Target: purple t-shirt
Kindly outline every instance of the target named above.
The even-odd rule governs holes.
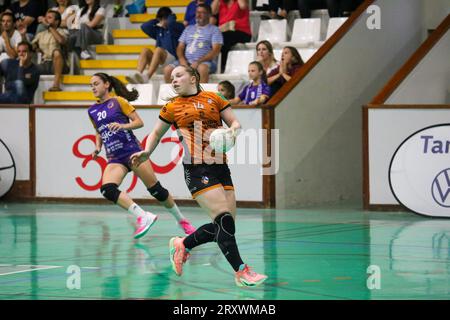
[[[100,134],[105,147],[108,160],[119,159],[131,154],[142,150],[138,140],[133,133],[132,130],[119,130],[115,132],[110,131],[107,125],[113,122],[124,124],[129,123],[128,115],[135,110],[126,100],[120,97],[114,97],[102,103],[97,103],[93,105],[88,109],[88,113],[93,124],[98,133]]]
[[[249,104],[253,101],[260,97],[262,95],[270,96],[270,86],[264,82],[262,82],[258,85],[254,86],[252,81],[251,83],[244,87],[242,91],[239,95],[239,97],[244,104]]]

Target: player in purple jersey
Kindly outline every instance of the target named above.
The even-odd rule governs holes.
[[[158,181],[149,161],[142,164],[138,167],[131,167],[130,156],[134,153],[142,150],[139,143],[132,130],[143,127],[143,122],[133,106],[128,101],[137,100],[138,92],[134,89],[130,91],[116,78],[103,73],[97,73],[92,76],[90,83],[94,96],[99,100],[87,110],[96,131],[96,148],[92,155],[95,160],[104,144],[108,163],[103,174],[101,192],[105,198],[115,203],[137,217],[137,228],[134,234],[135,239],[144,236],[157,219],[158,216],[150,212],[146,212],[129,197],[126,192],[121,192],[118,188],[128,172],[133,171],[142,181],[151,195],[157,199],[175,218],[186,234],[194,233],[195,229],[181,213],[169,192]],[[113,88],[117,96],[110,95]]]

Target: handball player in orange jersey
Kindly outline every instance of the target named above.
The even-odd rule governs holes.
[[[229,133],[235,138],[241,126],[234,114],[228,101],[222,99],[217,93],[202,91],[199,83],[200,77],[197,71],[189,66],[178,66],[171,72],[172,86],[178,96],[172,99],[161,109],[159,118],[153,130],[148,137],[145,150],[136,153],[131,156],[132,165],[137,166],[146,162],[157,146],[160,140],[172,124],[176,127],[185,152],[183,163],[186,183],[193,197],[197,202],[209,215],[211,222],[200,227],[193,233],[186,237],[175,237],[170,239],[170,258],[174,272],[181,277],[183,265],[187,260],[192,249],[197,246],[215,241],[235,272],[235,281],[238,286],[255,286],[264,282],[268,276],[253,272],[248,265],[243,262],[240,256],[235,237],[235,226],[236,204],[234,189],[225,154],[220,153],[216,154],[208,144],[209,135],[214,129],[222,127],[222,120],[227,124]]]
[[[129,92],[122,82],[116,78],[104,73],[96,73],[91,78],[90,83],[94,96],[99,100],[88,109],[90,119],[96,131],[96,148],[92,155],[94,161],[100,152],[103,144],[105,147],[108,163],[103,173],[101,191],[103,196],[126,210],[137,217],[137,228],[134,234],[134,238],[139,238],[145,235],[157,219],[157,215],[145,211],[132,200],[126,192],[122,192],[118,188],[128,172],[133,171],[142,181],[151,195],[157,199],[175,218],[186,234],[190,234],[196,230],[181,213],[169,192],[160,184],[155,175],[149,161],[135,168],[130,166],[130,156],[134,153],[142,150],[138,141],[132,131],[143,126],[143,122],[135,109],[129,102],[138,98],[138,92],[134,89]],[[110,95],[113,88],[117,96]]]

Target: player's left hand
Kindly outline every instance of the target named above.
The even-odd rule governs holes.
[[[108,127],[110,131],[115,132],[119,130],[123,129],[123,125],[119,123],[115,122],[108,124]]]

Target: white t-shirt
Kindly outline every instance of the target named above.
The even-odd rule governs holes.
[[[61,14],[61,19],[63,20],[67,18],[67,17],[73,13],[77,13],[77,12],[79,9],[80,8],[76,5],[73,5],[66,7],[65,11]],[[59,11],[57,6],[52,8],[51,9],[51,10],[60,12]]]
[[[89,9],[82,17],[81,14],[82,9],[80,8],[77,13],[74,23],[70,29],[80,29],[80,25],[84,23],[85,24],[89,22],[90,22],[89,17],[89,15],[91,11],[91,9]],[[96,11],[95,15],[100,15],[104,17],[105,17],[106,13],[106,12],[105,8],[101,7]],[[104,20],[95,28],[97,29],[103,27]]]
[[[15,30],[11,38],[10,39],[10,44],[12,48],[16,49],[18,42],[19,44],[22,40],[22,37],[20,33],[16,30]],[[5,41],[1,35],[0,36],[0,61],[2,61],[5,59],[10,58],[6,52],[6,46]]]

